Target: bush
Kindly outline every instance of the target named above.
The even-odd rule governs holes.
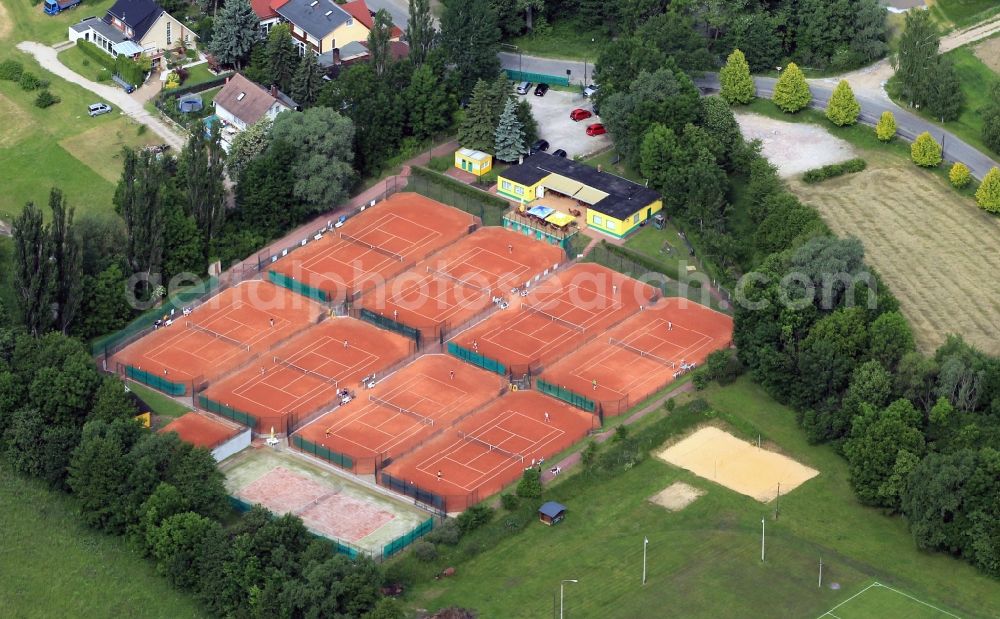
[[[708,386],[710,379],[708,372],[705,368],[699,368],[692,374],[692,383],[697,390],[703,390]]]
[[[666,401],[666,408],[668,412],[672,412],[675,410],[676,406],[676,400],[672,398],[671,398]]]
[[[795,63],[789,63],[782,72],[774,88],[772,99],[776,106],[786,113],[795,113],[808,106],[811,100],[811,92],[802,72]]]
[[[956,162],[951,168],[949,172],[949,180],[953,186],[959,189],[963,188],[968,185],[971,180],[971,176],[969,168],[964,164],[960,162]]]
[[[892,112],[887,110],[882,113],[879,120],[876,125],[875,130],[876,136],[879,141],[886,142],[890,141],[895,135],[897,130],[895,118]]]
[[[936,167],[942,160],[942,148],[928,132],[924,132],[917,137],[911,146],[911,159],[917,165],[923,167]]]
[[[428,168],[437,172],[443,173],[451,167],[454,159],[452,155],[443,155],[445,156],[434,157],[429,161]]]
[[[19,79],[19,84],[22,90],[29,91],[33,91],[38,89],[42,89],[48,86],[48,82],[40,79],[32,73],[24,70]]]
[[[542,489],[540,479],[540,471],[533,467],[525,470],[521,479],[515,491],[517,496],[523,498],[539,498],[542,493]]]
[[[501,504],[503,508],[508,511],[512,511],[516,510],[520,503],[519,497],[514,494],[506,493],[501,496]]]
[[[18,81],[23,73],[23,66],[20,62],[13,60],[6,60],[0,64],[0,79],[10,81]]]
[[[34,104],[36,107],[45,108],[60,102],[60,98],[54,95],[47,90],[42,90],[35,99]]]
[[[102,66],[113,71],[115,64],[115,59],[92,43],[84,41],[78,41],[77,46],[81,51]]]
[[[804,182],[812,184],[831,178],[850,173],[862,172],[866,167],[865,159],[855,158],[838,164],[833,164],[810,170],[804,173],[802,178]]]
[[[453,546],[457,544],[462,536],[462,532],[456,520],[448,518],[444,520],[441,524],[437,526],[424,538],[431,543]]]
[[[987,173],[975,194],[977,205],[981,208],[992,213],[1000,213],[1000,169],[993,167]]]
[[[838,126],[846,126],[855,124],[860,113],[860,107],[849,84],[846,80],[841,80],[835,89],[829,101],[826,111],[826,118]]]
[[[494,514],[494,510],[485,504],[478,504],[467,509],[456,518],[457,525],[463,534],[467,534],[472,531],[488,523],[492,518]]]
[[[438,554],[436,546],[428,541],[424,540],[418,540],[413,544],[412,551],[415,557],[420,561],[426,563],[432,562],[437,558]]]

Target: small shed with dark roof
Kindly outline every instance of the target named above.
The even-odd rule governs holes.
[[[564,519],[567,510],[566,506],[554,501],[549,501],[542,505],[538,511],[540,521],[550,526],[558,523]]]

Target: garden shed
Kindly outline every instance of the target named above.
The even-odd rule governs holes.
[[[563,520],[567,509],[566,506],[554,501],[549,501],[542,505],[538,511],[540,521],[550,526]]]

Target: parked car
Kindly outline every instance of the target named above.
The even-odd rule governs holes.
[[[92,117],[111,112],[113,107],[105,103],[96,103],[88,106],[88,114]]]
[[[599,123],[595,123],[588,126],[585,133],[589,136],[597,136],[605,134],[606,130],[603,124]]]
[[[539,83],[536,87],[534,91],[534,96],[544,96],[549,89],[549,85],[545,83]]]
[[[599,108],[598,104],[595,102],[592,106],[593,110],[593,114],[596,116],[600,116]]]
[[[571,111],[570,116],[571,120],[576,121],[580,121],[584,119],[590,118],[593,114],[589,111],[581,108],[577,108]]]
[[[547,141],[543,139],[539,139],[531,145],[530,152],[529,154],[542,151],[547,151],[550,145]]]
[[[517,94],[521,95],[525,95],[531,90],[532,83],[527,81],[522,81],[516,88]]]
[[[590,97],[594,95],[599,90],[599,85],[591,84],[586,87],[583,91],[583,95],[586,97]]]
[[[552,152],[553,156],[563,157],[563,158],[567,157],[567,152],[563,149],[558,149]]]

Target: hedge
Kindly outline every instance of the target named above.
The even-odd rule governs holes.
[[[433,182],[444,186],[458,193],[463,194],[481,201],[488,206],[493,206],[507,210],[510,208],[509,203],[505,200],[483,191],[473,188],[462,182],[424,167],[420,166],[412,166],[411,171],[417,175],[425,178]]]
[[[623,247],[611,244],[604,240],[601,240],[601,247],[608,252],[619,256],[623,258],[639,264],[649,270],[661,273],[672,279],[679,281],[684,279],[689,286],[693,288],[701,288],[702,282],[697,279],[692,279],[688,280],[686,274],[681,274],[673,266],[655,259],[645,254]]]
[[[159,105],[168,97],[178,97],[184,94],[202,92],[225,84],[226,80],[233,73],[226,73],[214,79],[187,86],[182,86],[161,92],[156,98]]]
[[[833,164],[806,171],[803,176],[803,181],[811,184],[820,182],[827,179],[850,173],[854,173],[862,171],[866,168],[866,160],[859,158],[855,158],[838,164]]]
[[[81,51],[104,67],[111,71],[115,71],[115,59],[102,50],[94,44],[86,41],[78,41],[77,44]]]

